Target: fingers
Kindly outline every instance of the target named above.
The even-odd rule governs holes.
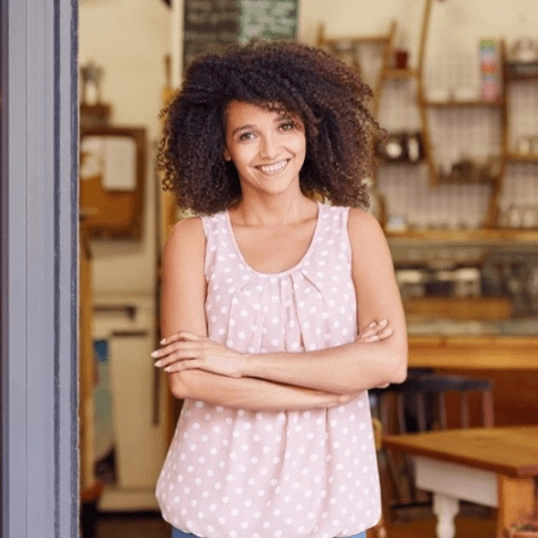
[[[184,346],[190,342],[197,344],[203,344],[207,343],[209,339],[186,331],[181,331],[169,337],[161,340],[161,345],[164,341],[166,345],[161,349],[153,351],[150,355],[154,358],[166,356],[178,349],[178,345]]]
[[[388,325],[388,320],[385,319],[378,322],[374,321],[367,325],[363,331],[358,335],[358,340],[362,342],[377,342],[385,339],[389,337],[393,334],[393,330]]]
[[[203,343],[197,342],[180,341],[178,342],[171,343],[160,349],[152,352],[151,355],[154,358],[163,358],[174,353],[179,350],[188,350],[195,351],[202,348]]]
[[[172,343],[184,340],[193,341],[200,340],[206,338],[195,334],[188,331],[179,331],[165,338],[163,338],[160,342],[161,345],[168,345]]]
[[[166,346],[166,348],[153,352],[151,356],[158,359],[154,364],[157,367],[165,367],[175,362],[189,359],[200,358],[204,350],[204,343],[179,342],[174,344]]]
[[[199,359],[189,359],[175,362],[164,368],[164,371],[168,373],[183,371],[193,369],[201,367]]]
[[[384,329],[388,324],[388,320],[384,319],[379,322],[376,320],[367,325],[361,332],[358,336],[362,338],[367,338],[375,334],[378,334],[380,330]]]
[[[386,339],[392,335],[393,333],[393,329],[389,328],[367,338],[361,340],[368,342],[375,342],[380,341]]]

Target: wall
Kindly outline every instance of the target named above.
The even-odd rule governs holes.
[[[476,51],[478,39],[482,37],[504,37],[510,40],[521,34],[536,36],[536,29],[538,22],[538,13],[535,0],[438,0],[433,3],[433,8],[427,49],[429,59],[439,54],[456,51]],[[383,33],[387,31],[391,19],[395,18],[404,31],[400,34],[401,44],[416,52],[418,43],[418,31],[424,4],[424,0],[355,0],[303,0],[300,4],[300,25],[299,39],[309,43],[314,43],[319,21],[325,21],[327,34],[337,36],[363,34]]]
[[[158,115],[161,108],[161,92],[165,84],[164,57],[170,50],[170,10],[162,0],[82,0],[80,4],[79,47],[79,60],[81,65],[91,59],[106,69],[102,87],[103,101],[112,104],[114,125],[138,125],[146,127],[148,142],[148,160],[145,198],[143,237],[140,242],[109,241],[92,241],[94,289],[96,296],[125,295],[153,296],[155,283],[155,193],[153,144],[158,136],[160,125]]]

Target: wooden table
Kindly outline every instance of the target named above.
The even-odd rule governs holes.
[[[497,535],[501,537],[504,529],[521,518],[529,516],[535,510],[535,479],[538,475],[538,426],[525,427],[497,428],[476,428],[456,430],[448,430],[402,435],[387,436],[382,440],[385,447],[413,455],[415,462],[415,480],[417,488],[433,492],[433,510],[437,517],[437,538],[453,538],[455,534],[454,519],[459,509],[459,501],[463,500],[497,508]]]

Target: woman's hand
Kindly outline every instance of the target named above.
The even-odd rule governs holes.
[[[155,362],[155,366],[164,368],[166,372],[177,372],[192,369],[198,369],[229,377],[241,378],[241,366],[246,357],[246,355],[216,343],[206,336],[199,336],[186,331],[181,331],[161,341],[165,346],[159,350],[152,353],[151,356],[159,359]]]
[[[360,332],[357,338],[357,341],[364,342],[378,342],[386,339],[392,335],[393,331],[389,326],[388,322],[389,321],[385,319],[378,322],[374,321],[365,327],[361,333]]]

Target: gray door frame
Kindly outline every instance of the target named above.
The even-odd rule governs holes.
[[[2,0],[2,60],[8,76],[2,91],[2,147],[6,158],[2,158],[1,199],[1,266],[2,288],[1,303],[2,485],[2,537],[7,538],[61,538],[78,536],[77,362],[78,352],[78,147],[77,56],[78,0]]]

